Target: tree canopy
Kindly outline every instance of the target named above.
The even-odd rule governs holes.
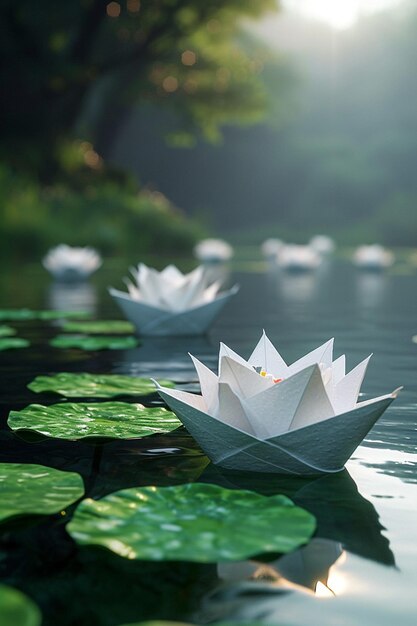
[[[116,102],[155,101],[176,109],[181,123],[181,133],[176,140],[188,141],[191,134],[199,128],[207,138],[215,139],[220,124],[229,121],[244,121],[259,116],[264,105],[263,93],[257,77],[262,68],[262,59],[243,51],[236,36],[242,18],[260,16],[264,11],[276,9],[276,0],[212,0],[205,2],[198,0],[77,0],[73,2],[4,0],[0,25],[0,47],[3,60],[2,78],[4,98],[2,119],[4,126],[1,158],[16,168],[38,174],[48,180],[64,162],[75,158],[69,147],[75,138],[81,139],[79,155],[89,167],[98,167],[101,157],[93,150],[94,134],[105,119],[109,121]],[[93,129],[85,124],[86,118],[95,121]]]

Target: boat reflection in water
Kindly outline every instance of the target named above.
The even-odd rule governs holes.
[[[341,472],[314,478],[289,477],[220,470],[210,463],[201,477],[199,481],[216,483],[228,488],[250,489],[265,495],[283,494],[289,497],[296,504],[304,508],[315,515],[317,522],[317,529],[315,537],[334,541],[350,552],[386,565],[394,565],[395,561],[387,539],[382,533],[384,529],[373,505],[360,494],[354,481],[346,469]]]
[[[86,312],[93,316],[96,314],[97,304],[97,297],[96,288],[88,282],[78,282],[74,283],[66,282],[54,281],[49,288],[47,299],[49,308],[53,310],[68,311],[74,312],[79,311]]]
[[[306,545],[291,553],[277,557],[265,555],[260,558],[237,563],[218,563],[219,586],[205,596],[193,620],[202,622],[234,620],[272,622],[276,621],[291,625],[299,624],[301,619],[309,621],[305,623],[333,626],[339,617],[339,604],[326,603],[326,612],[321,612],[321,600],[345,595],[348,602],[352,603],[352,594],[360,596],[363,581],[355,579],[350,572],[350,561],[362,563],[366,579],[369,567],[398,576],[397,570],[376,565],[369,566],[371,559],[385,565],[394,565],[394,559],[375,508],[359,493],[355,483],[347,471],[314,479],[260,475],[221,471],[210,464],[199,479],[203,482],[215,482],[229,488],[249,488],[265,495],[285,494],[297,504],[314,513],[317,519],[317,529],[315,537]],[[351,553],[366,557],[361,559]]]

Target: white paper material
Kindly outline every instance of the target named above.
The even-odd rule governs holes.
[[[360,268],[366,270],[382,270],[391,266],[394,262],[394,257],[393,253],[377,243],[372,245],[367,245],[359,246],[355,251],[353,258],[354,263]]]
[[[224,240],[211,238],[202,240],[194,247],[194,255],[199,261],[204,263],[219,262],[224,262],[230,260],[233,256],[234,252],[232,246]]]
[[[85,279],[98,269],[102,263],[101,257],[97,251],[90,247],[72,247],[65,244],[60,244],[49,251],[42,261],[44,266],[56,279],[66,281]]]
[[[229,300],[238,290],[238,286],[220,294],[212,301],[181,312],[170,312],[133,299],[129,294],[110,288],[109,292],[120,307],[124,314],[135,326],[138,333],[144,336],[187,336],[204,334]]]
[[[339,358],[332,362],[333,339],[288,367],[265,334],[249,360],[260,365],[252,365],[222,344],[220,352],[220,374],[217,376],[197,360],[193,358],[201,384],[202,397],[157,386],[160,394],[214,463],[226,468],[265,472],[309,474],[339,471],[355,449],[396,396],[399,390],[387,395],[358,403],[358,396],[369,358],[344,375],[345,359]],[[265,364],[282,370],[283,378],[280,382],[266,371]],[[261,368],[260,374],[254,367]]]
[[[322,257],[316,250],[309,246],[303,245],[285,244],[277,251],[276,260],[278,266],[285,270],[304,271],[315,270],[322,262]]]

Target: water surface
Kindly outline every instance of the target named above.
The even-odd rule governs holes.
[[[415,625],[417,621],[417,347],[410,339],[417,333],[417,271],[403,264],[386,273],[360,273],[343,260],[334,260],[311,274],[284,274],[256,263],[235,266],[229,279],[242,285],[239,294],[230,302],[207,338],[144,339],[142,347],[130,350],[88,353],[50,348],[46,342],[60,330],[57,322],[9,322],[33,343],[30,349],[0,353],[2,394],[0,420],[0,462],[34,462],[81,473],[85,480],[88,494],[96,498],[121,488],[153,484],[168,485],[192,481],[214,482],[232,488],[251,488],[266,494],[285,493],[317,516],[319,529],[310,545],[280,559],[223,565],[131,563],[103,551],[77,548],[64,532],[65,519],[52,517],[32,527],[6,528],[0,537],[0,579],[24,590],[42,607],[46,626],[106,626],[157,618],[208,623],[221,620],[253,620],[290,625]],[[35,375],[60,371],[85,371],[171,378],[182,383],[197,382],[188,351],[215,369],[220,339],[247,358],[264,328],[287,361],[292,361],[334,336],[336,355],[346,353],[349,368],[373,353],[363,390],[363,399],[387,393],[403,385],[400,396],[377,423],[342,473],[308,480],[225,472],[212,466],[185,429],[136,441],[106,443],[99,468],[94,464],[92,444],[50,441],[33,444],[25,443],[7,429],[8,410],[21,408],[32,402],[54,403],[58,397],[31,394],[25,386]],[[99,318],[121,317],[106,291],[108,283],[119,287],[122,270],[104,268],[91,283],[75,286],[52,284],[42,270],[33,265],[21,271],[18,284],[8,274],[0,277],[4,307],[62,308],[86,308]],[[244,519],[236,532],[245,533]],[[159,403],[156,394],[150,403]]]

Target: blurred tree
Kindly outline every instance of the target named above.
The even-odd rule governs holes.
[[[221,123],[251,120],[260,115],[264,104],[262,89],[257,77],[262,68],[263,59],[255,54],[248,55],[239,44],[236,35],[242,18],[260,16],[264,11],[277,9],[275,0],[133,0],[79,0],[64,3],[51,0],[2,0],[0,26],[0,49],[3,62],[3,140],[0,157],[14,167],[37,175],[45,181],[53,180],[64,167],[76,167],[80,157],[89,168],[98,169],[102,162],[94,148],[95,136],[85,125],[86,109],[94,113],[96,134],[103,128],[103,116],[107,123],[117,101],[157,101],[175,108],[180,114],[181,132],[176,134],[176,142],[187,143],[198,128],[208,139],[216,139]],[[70,143],[79,136],[91,142]]]

